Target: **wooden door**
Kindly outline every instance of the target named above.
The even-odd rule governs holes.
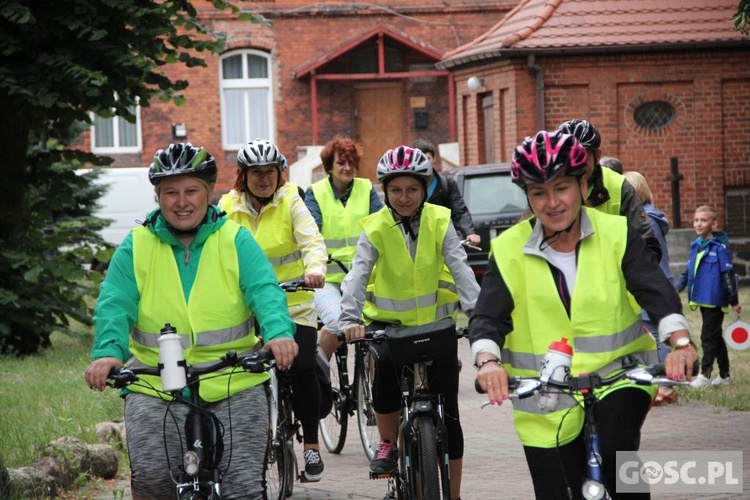
[[[378,161],[387,150],[401,145],[405,142],[401,82],[378,82],[357,84],[354,89],[355,119],[355,140],[363,147],[363,155],[360,165],[359,175],[376,182],[376,169]]]

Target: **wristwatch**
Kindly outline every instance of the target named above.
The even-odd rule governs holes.
[[[695,344],[689,336],[687,337],[682,337],[676,340],[673,346],[672,345],[672,350],[674,351],[685,348],[692,345],[695,348]]]

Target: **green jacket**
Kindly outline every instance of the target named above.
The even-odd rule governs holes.
[[[105,279],[102,284],[94,315],[95,339],[92,356],[95,360],[104,357],[115,357],[124,362],[130,357],[129,346],[130,332],[137,319],[138,303],[140,299],[134,273],[132,236],[130,233],[114,253]],[[240,261],[240,286],[247,306],[255,315],[261,327],[261,333],[266,341],[278,337],[293,338],[294,324],[289,317],[285,294],[278,286],[273,269],[248,230],[241,228],[235,240]],[[227,219],[221,215],[216,207],[210,205],[206,222],[201,226],[193,242],[187,247],[181,244],[169,230],[159,210],[149,213],[144,224],[163,241],[171,245],[177,262],[182,286],[182,292],[187,300],[193,285],[203,246],[207,238],[221,227]]]

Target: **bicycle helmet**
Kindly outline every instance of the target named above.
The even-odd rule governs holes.
[[[217,167],[213,156],[208,153],[204,147],[197,148],[190,143],[174,143],[163,149],[158,150],[155,154],[153,163],[150,165],[148,174],[150,183],[154,186],[164,178],[185,175],[194,176],[202,179],[210,184],[215,183],[217,178]]]
[[[580,176],[584,175],[587,158],[586,150],[573,136],[559,131],[553,132],[540,131],[533,137],[527,137],[522,144],[517,147],[513,156],[511,172],[512,182],[523,188],[529,183],[547,183],[563,176]]]
[[[559,131],[573,135],[586,150],[596,150],[600,149],[601,141],[601,137],[597,128],[586,120],[573,119],[562,123],[558,128]]]
[[[432,175],[432,167],[430,162],[421,150],[402,145],[396,148],[388,150],[382,157],[379,162],[377,168],[377,178],[381,183],[385,184],[392,179],[398,176],[407,175],[415,177],[419,179],[426,185]]]
[[[282,166],[282,158],[284,158],[275,144],[267,140],[257,138],[243,146],[238,152],[237,157],[237,163],[240,168],[248,168],[272,165]]]

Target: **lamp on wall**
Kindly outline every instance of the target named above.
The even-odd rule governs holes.
[[[468,79],[467,84],[468,88],[472,91],[476,92],[477,91],[485,86],[485,78],[481,77],[473,76]]]
[[[173,140],[178,140],[187,138],[187,129],[185,123],[172,123],[172,132]]]

